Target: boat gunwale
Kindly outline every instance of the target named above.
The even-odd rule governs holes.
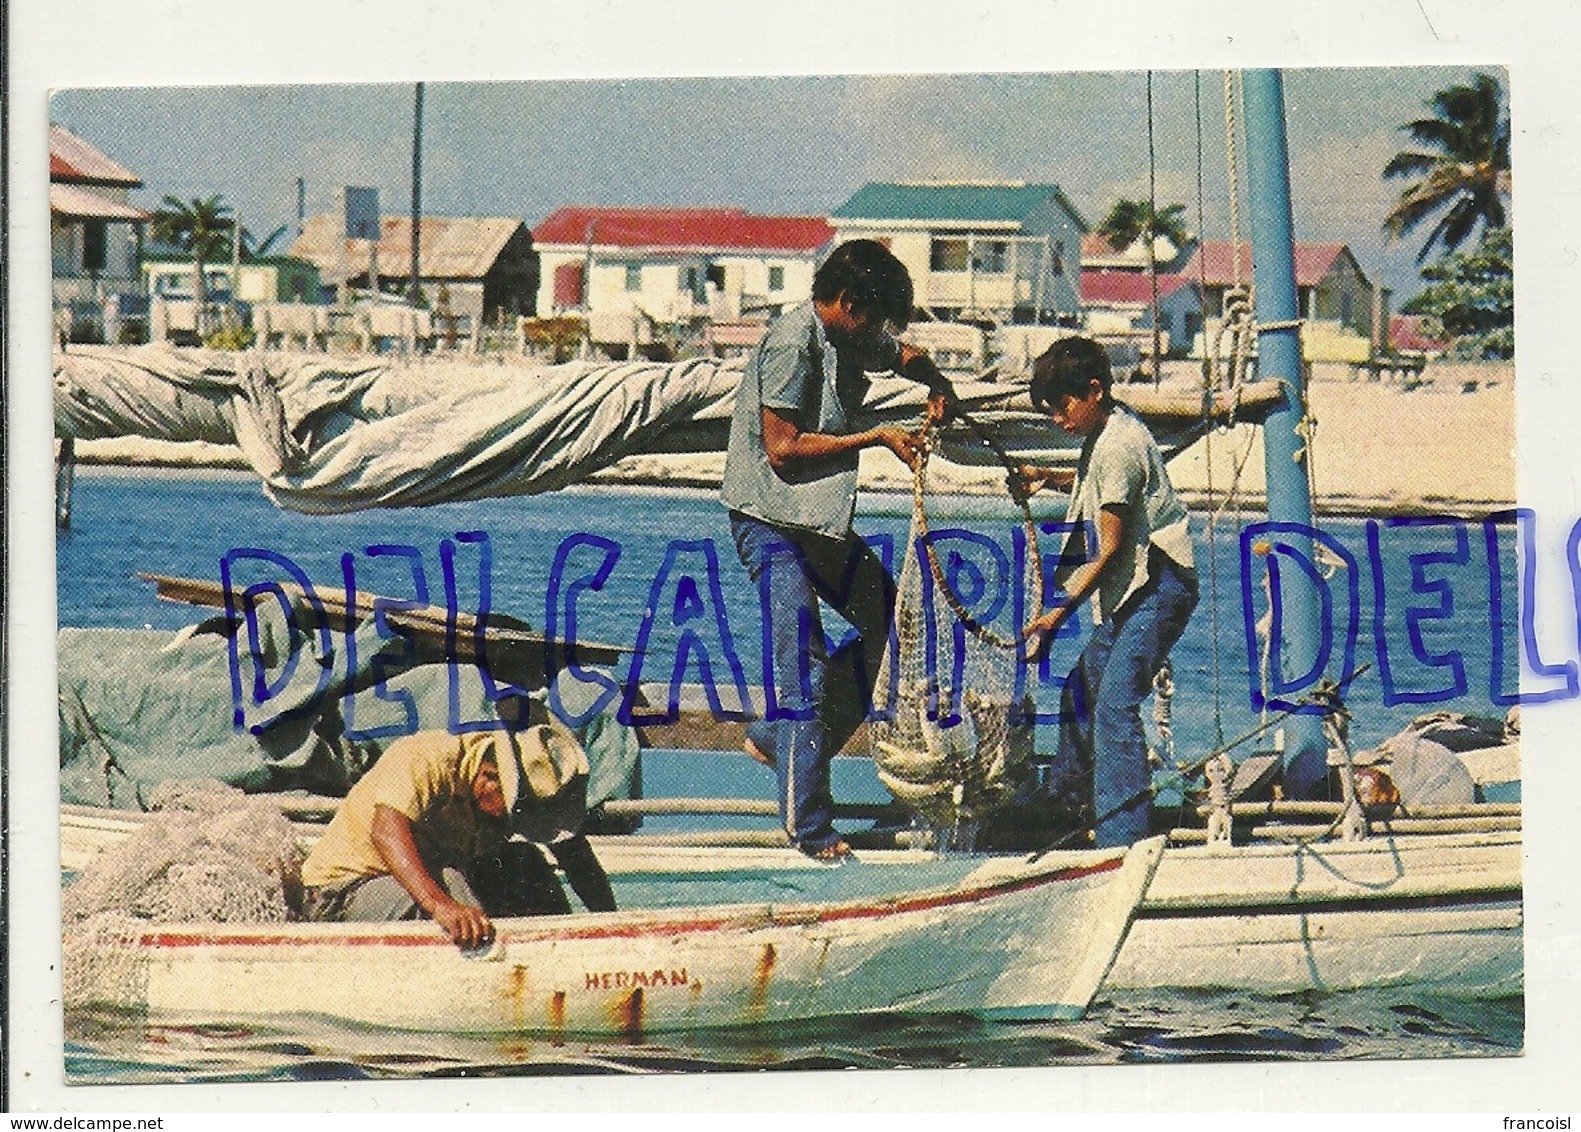
[[[1150,901],[1145,897],[1138,907],[1135,919],[1143,920],[1211,919],[1225,917],[1252,917],[1307,916],[1430,910],[1448,912],[1509,904],[1521,906],[1524,892],[1520,886],[1499,885],[1481,889],[1384,895],[1340,896],[1329,894],[1307,897],[1298,895],[1282,900],[1257,899],[1240,902],[1211,903],[1204,901]]]
[[[1073,864],[971,885],[939,887],[902,895],[829,903],[704,905],[691,909],[633,909],[611,913],[576,913],[566,916],[498,919],[494,945],[462,954],[482,957],[505,945],[563,941],[647,937],[703,932],[744,931],[815,926],[824,923],[883,918],[988,901],[1060,883],[1067,883],[1121,870],[1129,853],[1120,853],[1088,864]],[[455,946],[432,922],[350,924],[343,922],[293,921],[266,932],[256,924],[204,923],[153,926],[138,933],[138,946],[158,948],[301,946]]]

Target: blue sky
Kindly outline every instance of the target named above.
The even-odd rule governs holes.
[[[757,211],[827,213],[869,179],[1032,179],[1059,183],[1093,225],[1119,196],[1145,197],[1148,185],[1146,72],[429,83],[426,94],[424,193],[425,213],[517,216],[531,224],[568,204],[734,205]],[[142,176],[147,187],[134,198],[151,207],[167,192],[184,198],[220,192],[258,235],[294,221],[296,177],[306,177],[309,212],[330,208],[340,184],[377,185],[385,212],[408,209],[412,85],[395,84],[68,89],[53,95],[50,114]],[[1380,179],[1383,163],[1406,142],[1399,124],[1420,114],[1434,90],[1472,75],[1476,67],[1433,67],[1286,70],[1286,99],[1298,239],[1348,242],[1368,276],[1379,275],[1400,299],[1416,290],[1415,243],[1386,244],[1378,226],[1400,186]],[[1193,71],[1153,72],[1154,129],[1159,201],[1185,203],[1191,228],[1196,228],[1197,87]],[[1204,232],[1229,235],[1222,70],[1201,71]]]

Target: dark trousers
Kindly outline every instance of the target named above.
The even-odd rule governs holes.
[[[472,871],[472,884],[485,910],[492,916],[503,917],[569,913],[571,906],[555,870],[537,843],[514,839],[503,846],[497,855],[477,861]],[[591,911],[613,911],[616,907],[611,886],[586,837],[576,836],[552,843],[549,847],[580,900]]]
[[[775,762],[780,787],[779,806],[784,827],[794,844],[813,852],[839,839],[833,824],[834,804],[830,787],[830,762],[866,716],[889,634],[896,594],[894,582],[878,557],[854,532],[841,539],[776,526],[733,511],[730,525],[739,556],[759,589],[765,626],[765,659],[772,672],[764,693],[773,696],[771,717],[750,724],[747,737]],[[819,603],[827,603],[856,629],[855,636],[831,652],[827,645]]]

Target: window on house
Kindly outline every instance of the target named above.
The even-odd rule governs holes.
[[[784,287],[785,270],[783,266],[771,266],[768,270],[768,292],[775,293],[782,291]]]
[[[973,250],[973,266],[975,271],[990,274],[1002,274],[1006,272],[1008,261],[1008,243],[1003,241],[980,241],[975,244]]]
[[[625,291],[630,292],[636,292],[641,290],[642,284],[642,269],[640,264],[628,264],[625,268]]]
[[[1057,241],[1053,247],[1051,265],[1051,273],[1057,276],[1063,274],[1063,262],[1064,246],[1063,241]]]
[[[706,280],[721,291],[725,289],[725,269],[723,265],[713,264],[706,268]]]
[[[107,260],[107,226],[104,221],[90,220],[83,224],[83,255],[82,266],[84,271],[96,272],[105,271]]]
[[[963,272],[967,270],[969,253],[967,239],[946,239],[936,238],[931,241],[930,262],[930,270],[937,272]]]

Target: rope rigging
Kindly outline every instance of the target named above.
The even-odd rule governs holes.
[[[1019,623],[1043,612],[1045,582],[1037,523],[1025,496],[1015,495],[1026,534],[1019,563],[994,548],[995,565],[985,571],[977,553],[953,548],[930,529],[927,468],[937,442],[935,425],[923,421],[921,457],[914,470],[912,527],[898,585],[896,639],[881,673],[875,703],[882,717],[873,727],[873,752],[881,780],[936,828],[948,827],[952,844],[970,844],[974,824],[1008,800],[1006,784],[1031,755],[1031,726],[1018,727],[1015,719],[1034,714],[1011,702],[1024,681]],[[1176,763],[1175,706],[1177,687],[1167,661],[1153,676],[1152,728],[1158,739],[1153,757],[1170,772],[1152,793],[1179,785],[1213,765],[1215,788],[1224,792],[1235,773],[1229,750],[1266,732],[1287,716],[1264,707],[1255,729],[1230,743],[1225,742],[1219,564],[1220,525],[1231,519],[1237,546],[1245,524],[1243,479],[1257,442],[1257,429],[1238,420],[1261,331],[1301,329],[1301,320],[1258,323],[1254,280],[1244,270],[1241,210],[1241,83],[1237,72],[1226,71],[1223,82],[1230,261],[1229,279],[1212,332],[1204,325],[1201,371],[1201,424],[1207,473],[1206,496],[1214,751],[1190,763]],[[1208,297],[1203,101],[1201,72],[1194,74],[1198,290]],[[1157,163],[1152,72],[1147,73],[1148,207],[1157,215]],[[956,419],[1010,471],[1019,467],[990,429],[961,411]],[[1313,496],[1316,492],[1312,442],[1316,421],[1304,403],[1299,426],[1305,445],[1299,456]],[[1274,645],[1262,624],[1257,676],[1267,704]],[[1221,487],[1223,458],[1215,451],[1239,425],[1244,435],[1228,441],[1228,482]],[[1161,321],[1155,278],[1153,292],[1153,330],[1156,337]],[[1019,586],[1026,601],[1013,604],[1008,595]],[[1160,357],[1155,343],[1152,361],[1157,382]]]
[[[1148,149],[1149,221],[1143,235],[1148,242],[1147,252],[1151,298],[1152,342],[1150,365],[1154,387],[1161,385],[1161,344],[1160,325],[1161,317],[1158,275],[1155,264],[1157,234],[1154,228],[1158,221],[1156,181],[1156,159],[1153,98],[1153,71],[1149,69],[1146,74],[1147,141]]]

